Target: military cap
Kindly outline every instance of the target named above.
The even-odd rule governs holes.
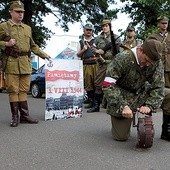
[[[161,42],[157,40],[153,39],[147,39],[147,41],[146,39],[142,45],[143,51],[151,60],[156,61],[160,59],[161,59],[162,55],[163,46]]]
[[[126,30],[127,31],[135,31],[135,28],[134,27],[129,25]]]
[[[10,5],[9,11],[10,10],[19,11],[25,11],[24,8],[24,4],[20,1],[12,1]]]
[[[103,19],[102,21],[102,25],[109,24],[111,23],[111,20],[109,19]]]
[[[84,25],[84,29],[89,29],[94,30],[94,28],[92,24],[91,23],[87,23]]]
[[[158,22],[168,22],[170,20],[165,16],[159,16],[157,19]]]

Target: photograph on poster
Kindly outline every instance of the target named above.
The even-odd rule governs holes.
[[[51,59],[50,61],[46,61],[45,67],[46,89],[46,99],[45,120],[57,120],[73,118],[78,118],[82,117],[83,99],[84,92],[83,81],[83,65],[81,60],[55,59]]]

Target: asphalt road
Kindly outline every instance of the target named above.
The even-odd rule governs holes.
[[[29,96],[29,100],[30,112],[32,116],[40,120],[39,125],[20,124],[15,128],[11,128],[9,125],[11,117],[9,108],[8,97],[6,93],[0,93],[1,100],[0,107],[0,170],[170,170],[170,143],[160,139],[162,116],[161,111],[153,115],[154,120],[155,134],[153,147],[147,150],[140,151],[135,149],[135,145],[137,141],[137,132],[136,128],[132,128],[130,139],[126,142],[117,142],[112,139],[110,130],[111,128],[110,117],[106,114],[104,108],[98,113],[88,113],[84,110],[82,118],[64,120],[48,121],[44,121],[44,114],[45,98],[35,99]]]

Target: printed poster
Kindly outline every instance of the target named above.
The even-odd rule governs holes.
[[[65,49],[54,58],[61,59],[72,59],[76,58],[77,54],[76,56],[76,51],[75,51],[72,49],[68,47]]]
[[[82,115],[84,89],[83,82],[83,65],[81,60],[56,59],[51,59],[50,61],[46,61],[45,67],[46,87],[46,105],[45,116],[45,120],[57,120],[75,118],[80,118]]]

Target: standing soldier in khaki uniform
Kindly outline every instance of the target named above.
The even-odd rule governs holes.
[[[165,16],[161,16],[157,19],[159,30],[159,31],[152,34],[149,38],[151,39],[155,39],[159,41],[163,44],[163,51],[162,58],[164,66],[165,88],[165,97],[162,105],[163,115],[163,119],[162,130],[161,139],[167,140],[170,141],[170,33],[167,31],[169,19]]]
[[[12,116],[12,120],[10,126],[14,127],[18,126],[19,120],[19,116],[18,112],[20,112],[20,123],[24,123],[37,124],[38,121],[30,117],[28,108],[27,99],[27,93],[30,87],[30,82],[32,70],[32,65],[30,57],[30,53],[32,52],[37,55],[45,59],[45,58],[49,59],[50,57],[42,51],[39,48],[34,42],[32,38],[32,32],[29,26],[22,23],[23,18],[24,14],[24,4],[19,1],[13,1],[10,6],[9,10],[11,17],[8,21],[0,24],[0,48],[3,52],[2,57],[3,61],[3,65],[5,73],[5,78],[6,88],[9,95],[9,99]]]

